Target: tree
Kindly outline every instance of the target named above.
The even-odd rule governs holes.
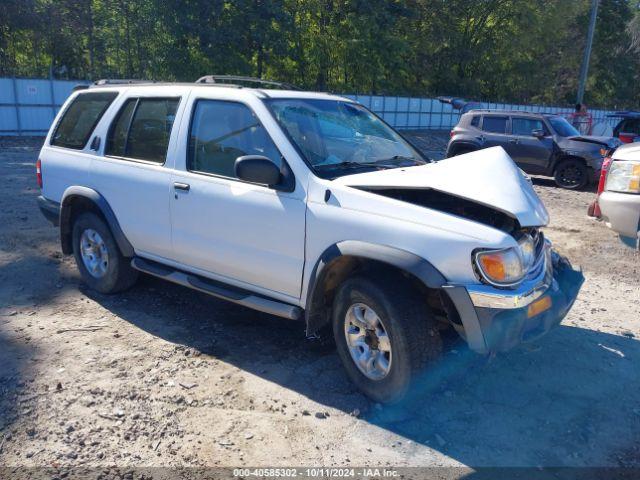
[[[571,103],[575,97],[579,69],[586,37],[590,0],[539,0],[73,0],[5,0],[0,3],[0,74],[5,75],[92,79],[110,77],[192,81],[205,74],[241,74],[283,80],[307,88],[345,92],[423,95],[451,94],[496,101],[554,103]],[[601,0],[586,96],[589,105],[634,106],[639,96],[640,48],[640,27],[639,0]]]

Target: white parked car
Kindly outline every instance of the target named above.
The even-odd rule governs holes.
[[[606,180],[603,191],[599,194],[597,200],[602,218],[609,227],[620,234],[621,239],[627,244],[636,248],[640,248],[640,143],[630,143],[619,147],[612,156],[610,165],[606,174]]]
[[[60,228],[63,253],[74,255],[85,283],[103,294],[130,288],[140,271],[265,312],[305,323],[308,336],[332,334],[348,375],[363,392],[379,402],[399,400],[416,377],[442,353],[441,330],[453,328],[479,353],[502,351],[538,337],[557,325],[570,309],[584,277],[553,251],[540,230],[548,221],[547,211],[524,176],[501,147],[492,148],[432,163],[374,114],[352,100],[330,94],[220,84],[218,77],[206,77],[193,84],[143,84],[106,81],[74,93],[65,104],[47,136],[36,167],[43,195],[39,198],[41,211]]]

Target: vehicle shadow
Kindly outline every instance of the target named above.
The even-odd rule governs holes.
[[[29,413],[27,403],[20,406],[18,399],[30,376],[30,369],[29,360],[37,355],[37,350],[31,345],[27,344],[21,339],[7,333],[7,320],[3,315],[0,319],[0,446],[0,458],[2,457],[2,453],[12,425],[18,419],[20,415]]]
[[[37,367],[41,350],[37,346],[38,342],[33,333],[39,318],[31,315],[36,313],[41,306],[50,304],[68,288],[76,288],[74,281],[58,271],[60,260],[56,257],[29,252],[16,245],[22,241],[20,234],[3,238],[4,243],[0,247],[1,253],[15,255],[13,260],[0,263],[0,445],[6,440],[12,427],[21,416],[29,416],[33,410],[31,405],[35,400],[33,395],[24,398],[24,393],[33,391],[33,387],[29,385],[37,375]],[[0,448],[0,459],[3,451],[7,449],[7,441]],[[41,247],[54,245],[56,243],[42,242]],[[0,234],[4,233],[0,228]]]
[[[446,352],[440,362],[423,375],[418,385],[402,403],[391,406],[374,405],[355,390],[343,371],[337,356],[333,351],[311,347],[303,338],[304,325],[255,312],[157,279],[144,277],[134,289],[124,294],[124,298],[104,296],[89,291],[85,293],[123,319],[153,335],[175,344],[184,345],[299,393],[321,404],[350,413],[358,408],[361,420],[356,428],[365,428],[370,424],[442,453],[464,465],[479,466],[616,466],[616,452],[623,451],[640,438],[640,411],[637,407],[640,385],[637,365],[640,360],[640,343],[635,339],[582,328],[562,326],[535,344],[521,348],[488,361],[458,344]]]
[[[562,190],[562,188],[556,185],[555,181],[552,178],[546,177],[530,176],[532,183],[536,186],[550,187],[557,189]],[[595,183],[590,183],[586,186],[577,191],[586,192],[591,192],[596,193],[597,189],[597,182]]]

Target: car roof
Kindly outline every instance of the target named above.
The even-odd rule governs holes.
[[[633,119],[640,118],[640,112],[634,111],[618,111],[605,115],[608,117],[618,118],[625,119],[631,118]]]

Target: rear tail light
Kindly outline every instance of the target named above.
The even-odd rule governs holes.
[[[450,133],[450,137],[452,138],[455,134],[456,133],[455,130],[451,130]]]
[[[42,189],[43,185],[42,175],[41,164],[41,160],[37,158],[36,167],[36,174],[38,186]]]
[[[633,143],[636,136],[636,134],[632,133],[619,132],[619,140],[623,143]]]
[[[588,216],[599,218],[601,217],[601,211],[598,202],[598,197],[604,190],[606,182],[608,172],[612,162],[612,158],[608,156],[604,158],[601,169],[598,186],[596,194],[596,199],[589,207],[588,212]]]
[[[600,175],[597,192],[597,195],[600,195],[604,190],[605,185],[608,171],[612,162],[612,157],[605,157],[602,164]]]

